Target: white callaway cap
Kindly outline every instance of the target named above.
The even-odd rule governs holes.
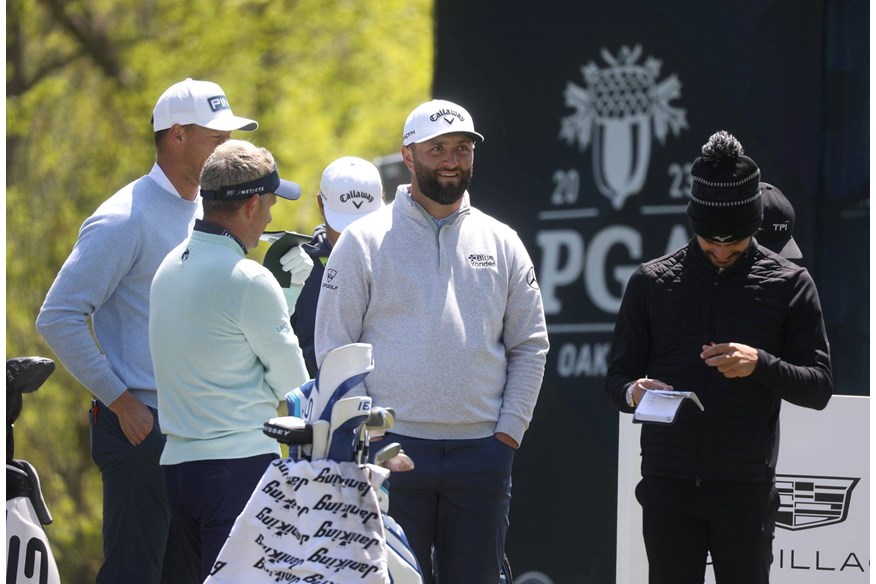
[[[320,194],[323,204],[326,221],[333,230],[341,232],[355,220],[376,210],[383,206],[383,189],[380,175],[376,166],[370,162],[361,158],[346,155],[334,161],[323,172],[320,184]]]
[[[213,82],[194,80],[188,77],[186,80],[175,84],[166,90],[158,100],[154,108],[152,121],[155,132],[167,129],[176,124],[184,125],[193,124],[214,130],[225,131],[241,130],[252,131],[258,128],[258,123],[254,120],[235,116],[223,91],[219,85]]]
[[[468,111],[456,104],[443,100],[433,100],[420,105],[409,114],[404,126],[402,146],[407,146],[413,143],[423,142],[444,134],[459,132],[469,134],[477,141],[483,141],[484,137],[479,133],[475,131],[472,119]]]

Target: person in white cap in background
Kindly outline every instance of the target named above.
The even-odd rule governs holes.
[[[399,187],[392,204],[350,224],[339,239],[327,263],[318,306],[315,345],[319,364],[334,347],[356,342],[372,343],[375,368],[355,391],[366,391],[375,406],[392,407],[396,413],[394,429],[385,440],[399,443],[416,464],[413,470],[392,476],[390,514],[401,525],[422,568],[427,584],[433,581],[432,547],[441,583],[480,584],[498,581],[509,520],[512,463],[529,423],[539,394],[549,345],[542,301],[531,259],[519,236],[508,226],[473,207],[467,190],[472,176],[475,146],[483,141],[466,109],[449,101],[433,100],[414,108],[404,125],[401,153],[413,180]]]
[[[292,326],[300,342],[310,376],[316,378],[317,368],[314,347],[314,333],[317,307],[325,265],[342,232],[354,221],[374,211],[383,207],[383,187],[378,168],[369,161],[353,156],[344,156],[330,163],[323,172],[320,183],[320,191],[316,197],[324,222],[314,229],[311,241],[300,246],[313,260],[313,268],[304,284],[291,318]],[[291,271],[291,267],[298,259],[295,247],[281,258],[281,263],[286,271]]]
[[[192,235],[168,254],[155,273],[150,298],[149,338],[158,392],[159,417],[167,439],[161,461],[174,521],[183,529],[185,554],[201,581],[206,579],[233,526],[270,463],[281,455],[278,443],[261,432],[264,422],[276,415],[278,405],[288,392],[309,379],[297,339],[288,322],[298,291],[284,291],[272,273],[256,261],[245,258],[249,249],[256,247],[278,199],[297,200],[302,192],[297,184],[280,179],[272,153],[246,141],[231,140],[219,146],[207,160],[200,179],[205,219],[196,221]]]
[[[788,259],[800,259],[804,256],[793,237],[795,221],[795,212],[792,205],[779,189],[769,183],[761,182],[760,186],[763,205],[763,217],[760,229],[754,236],[759,244]]]
[[[148,174],[123,187],[108,199],[82,224],[76,244],[48,292],[35,324],[41,336],[70,373],[93,394],[90,418],[92,457],[101,471],[103,488],[103,563],[97,575],[96,584],[190,582],[193,576],[175,554],[178,550],[159,460],[165,442],[157,418],[157,395],[148,340],[149,295],[153,275],[166,254],[190,235],[195,220],[203,216],[198,182],[204,162],[217,146],[228,140],[233,130],[257,130],[258,122],[234,115],[222,88],[215,83],[188,79],[170,86],[155,103],[152,119],[157,160]]]

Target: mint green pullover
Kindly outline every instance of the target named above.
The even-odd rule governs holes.
[[[271,273],[259,263],[245,258],[243,248],[230,237],[202,232],[196,229],[189,239],[169,253],[156,272],[150,295],[149,339],[158,390],[158,409],[162,432],[168,436],[160,464],[169,465],[198,460],[233,459],[280,452],[278,443],[262,433],[263,422],[277,415],[277,407],[288,392],[309,379],[298,341],[290,326],[289,309],[280,285]]]

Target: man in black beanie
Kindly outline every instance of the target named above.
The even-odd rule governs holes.
[[[611,403],[622,412],[633,413],[648,390],[693,390],[703,405],[702,411],[685,399],[673,423],[645,422],[641,431],[642,477],[635,494],[643,509],[643,533],[649,564],[649,583],[702,583],[709,553],[718,583],[768,583],[778,498],[774,483],[779,443],[778,420],[782,400],[813,409],[824,409],[832,394],[832,379],[828,344],[817,290],[807,271],[759,245],[753,237],[760,227],[763,209],[759,168],[733,136],[723,130],[711,136],[692,166],[692,184],[687,216],[695,236],[684,248],[641,265],[628,281],[615,327],[606,391]]]

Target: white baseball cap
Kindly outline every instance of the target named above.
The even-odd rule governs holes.
[[[330,163],[323,172],[320,183],[320,196],[322,200],[326,221],[334,231],[341,232],[354,221],[382,207],[384,203],[382,198],[383,190],[381,178],[377,167],[369,161],[354,156],[344,156]]]
[[[419,143],[436,137],[443,134],[459,132],[469,134],[478,142],[483,141],[484,137],[479,133],[475,131],[472,119],[468,111],[456,104],[445,100],[432,100],[416,107],[409,115],[404,126],[402,146],[407,146],[413,143]]]
[[[184,125],[193,124],[214,130],[225,131],[241,130],[252,131],[258,129],[258,122],[233,115],[231,108],[224,92],[217,83],[188,79],[173,85],[164,92],[158,100],[154,108],[152,121],[155,132],[167,129],[176,124]]]

